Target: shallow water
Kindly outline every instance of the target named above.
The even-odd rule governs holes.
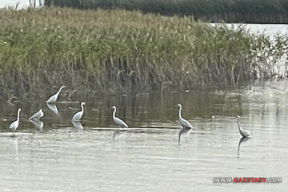
[[[0,184],[3,191],[177,191],[205,190],[228,191],[232,190],[241,191],[247,189],[255,191],[285,191],[287,187],[286,181],[288,177],[287,166],[288,108],[287,104],[288,97],[284,88],[288,82],[281,81],[262,87],[254,87],[250,90],[227,92],[223,91],[201,92],[150,94],[138,95],[134,97],[122,96],[99,97],[95,96],[74,102],[65,102],[64,92],[56,104],[58,111],[57,115],[43,102],[14,103],[14,107],[7,103],[2,103],[2,119],[1,132],[9,132],[8,128],[11,121],[15,120],[18,106],[22,108],[21,121],[20,125],[16,132],[20,133],[29,132],[33,136],[13,137],[0,137],[0,173],[1,177]],[[282,183],[272,184],[219,184],[213,182],[214,177],[282,177]],[[189,135],[183,133],[179,144],[178,137],[180,129],[177,121],[178,117],[177,103],[183,103],[183,117],[187,118],[195,128]],[[119,133],[112,121],[112,104],[118,107],[117,115],[125,120],[131,128],[128,132]],[[236,118],[238,114],[242,116],[241,121],[243,128],[252,132],[252,138],[242,142],[238,148],[239,142],[241,138],[237,128]],[[80,101],[86,101],[85,111],[82,122],[75,127],[71,122],[72,115],[80,108]],[[40,128],[28,121],[29,116],[40,109],[42,107],[46,115],[41,119],[44,127]]]

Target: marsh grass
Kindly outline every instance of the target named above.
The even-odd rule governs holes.
[[[155,13],[165,15],[180,15],[178,16],[188,15],[204,20],[212,22],[216,22],[223,21],[231,23],[245,22],[246,23],[288,23],[288,1],[282,0],[156,0],[104,0],[91,0],[87,1],[77,0],[46,0],[44,4],[49,5],[64,6],[83,9],[98,9],[96,8],[108,9],[119,8],[129,10],[140,10],[145,13]]]
[[[269,76],[275,72],[274,67],[279,59],[287,51],[287,40],[284,36],[277,38],[277,43],[273,43],[266,37],[262,35],[254,36],[249,34],[245,28],[241,26],[232,30],[223,25],[213,27],[208,24],[195,22],[188,17],[166,17],[134,11],[114,10],[82,10],[50,7],[52,8],[32,9],[18,11],[12,10],[0,10],[0,62],[1,96],[6,99],[14,96],[28,98],[39,96],[44,100],[51,91],[50,87],[64,85],[76,90],[92,90],[105,93],[134,93],[154,91],[168,89],[179,91],[188,89],[225,88],[238,87],[245,84],[252,78],[257,75],[264,77],[264,73]]]

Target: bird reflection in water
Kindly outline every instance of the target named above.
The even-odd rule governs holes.
[[[18,156],[18,142],[19,138],[17,137],[12,137],[10,138],[9,139],[9,145],[8,149],[11,154],[16,154],[14,155]]]
[[[43,131],[43,127],[44,123],[41,121],[40,120],[36,121],[30,119],[29,121],[35,125],[35,127],[36,127],[41,131]]]
[[[80,121],[75,121],[71,120],[72,123],[76,130],[83,130],[83,127]]]
[[[47,103],[48,108],[55,114],[58,116],[59,116],[59,113],[56,105],[55,104],[51,104]]]
[[[129,138],[130,136],[131,135],[127,133],[131,133],[131,130],[125,130],[119,129],[121,130],[114,131],[112,137],[113,135],[113,141],[116,142],[124,139],[125,141],[125,138]]]
[[[240,147],[241,143],[245,142],[251,138],[248,137],[244,137],[240,138],[238,145],[238,158],[240,158]]]
[[[190,134],[190,133],[192,129],[189,129],[185,128],[187,129],[183,128],[179,131],[178,139],[178,143],[180,144],[181,136],[184,134]]]
[[[122,131],[118,130],[114,132],[113,135],[113,141],[116,142],[119,138],[122,133]]]

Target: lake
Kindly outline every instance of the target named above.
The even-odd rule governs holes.
[[[176,191],[205,190],[228,191],[232,190],[240,191],[244,188],[255,191],[283,191],[287,189],[286,179],[288,175],[286,162],[288,157],[286,148],[288,133],[287,127],[288,111],[288,97],[284,89],[279,89],[288,83],[284,81],[271,83],[264,87],[256,86],[246,90],[200,92],[194,91],[179,93],[155,93],[132,96],[114,96],[81,98],[78,102],[65,101],[65,92],[70,88],[64,88],[54,108],[41,101],[16,102],[11,104],[5,103],[1,105],[2,113],[1,132],[9,132],[9,124],[16,119],[18,106],[22,108],[20,125],[16,133],[34,133],[30,136],[0,137],[1,175],[0,185],[4,191],[61,191]],[[282,183],[266,184],[243,184],[213,183],[214,177],[282,177]],[[182,116],[189,120],[195,128],[190,134],[183,134],[179,143],[178,140],[179,132],[177,103],[182,103],[183,107]],[[116,105],[118,109],[116,115],[126,121],[130,128],[127,132],[119,133],[112,119],[112,105]],[[238,131],[236,116],[241,114],[241,127],[253,133],[251,138],[240,142],[241,137]],[[85,101],[86,105],[82,121],[75,125],[71,122],[72,115],[80,109],[80,101]],[[42,107],[45,114],[38,125],[30,122],[28,118]],[[273,87],[278,84],[279,90]]]
[[[274,80],[263,83],[256,83],[243,90],[209,91],[200,91],[188,90],[183,93],[163,91],[163,93],[146,93],[135,95],[112,95],[108,96],[92,95],[82,98],[75,94],[69,97],[69,93],[74,92],[72,87],[64,88],[60,94],[58,102],[54,105],[48,105],[43,101],[4,101],[0,103],[1,113],[1,133],[11,132],[9,128],[10,123],[17,119],[17,109],[21,107],[20,124],[15,133],[32,133],[15,137],[0,137],[0,184],[2,191],[130,191],[232,191],[287,191],[288,167],[287,163],[288,157],[287,149],[288,141],[288,111],[287,80],[278,81]],[[282,177],[282,183],[214,183],[214,177],[242,178],[247,177]],[[287,25],[256,25],[250,24],[246,26],[254,33],[263,32],[271,36],[278,33],[285,34],[288,30]],[[183,133],[179,139],[180,126],[178,122],[178,102],[183,106],[182,114],[195,128],[189,134]],[[127,132],[119,132],[112,119],[113,105],[117,106],[116,116],[124,119],[130,127]],[[80,109],[80,104],[83,100],[85,104],[83,117],[80,123],[71,122],[72,115]],[[242,140],[238,130],[237,118],[239,114],[242,128],[253,133],[251,138]],[[45,114],[40,122],[30,122],[28,117],[42,108]],[[51,94],[47,95],[47,99],[58,90],[51,90]]]

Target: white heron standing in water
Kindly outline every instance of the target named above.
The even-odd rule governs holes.
[[[47,103],[52,103],[56,102],[57,99],[61,91],[64,87],[67,87],[65,86],[61,86],[58,92],[51,96],[47,101]]]
[[[185,133],[188,133],[186,134],[190,133],[190,132],[193,128],[192,126],[186,119],[182,118],[181,113],[182,109],[182,105],[180,104],[176,105],[179,107],[179,122],[182,128],[179,133],[178,142],[180,142],[181,135]]]
[[[192,131],[193,127],[192,126],[186,119],[182,118],[181,113],[182,109],[182,105],[180,104],[176,105],[179,107],[179,122],[182,127],[182,129],[191,129]]]
[[[71,119],[74,121],[80,121],[81,118],[84,112],[84,107],[85,103],[83,102],[81,102],[81,111],[78,112],[74,114],[73,118]]]
[[[40,110],[30,117],[29,120],[36,120],[36,121],[40,120],[40,118],[44,116],[43,110],[41,108]]]
[[[116,125],[120,126],[120,128],[128,128],[128,126],[122,119],[118,118],[115,116],[116,112],[116,106],[112,106],[113,110],[114,108],[113,116],[113,120]]]
[[[238,124],[239,132],[240,133],[242,137],[247,137],[251,135],[248,131],[242,129],[240,125],[240,117],[238,114],[237,119]]]
[[[18,112],[17,120],[11,123],[10,125],[10,129],[12,129],[14,131],[18,128],[19,124],[20,119],[19,121],[20,115],[21,107],[20,109],[19,107]]]

